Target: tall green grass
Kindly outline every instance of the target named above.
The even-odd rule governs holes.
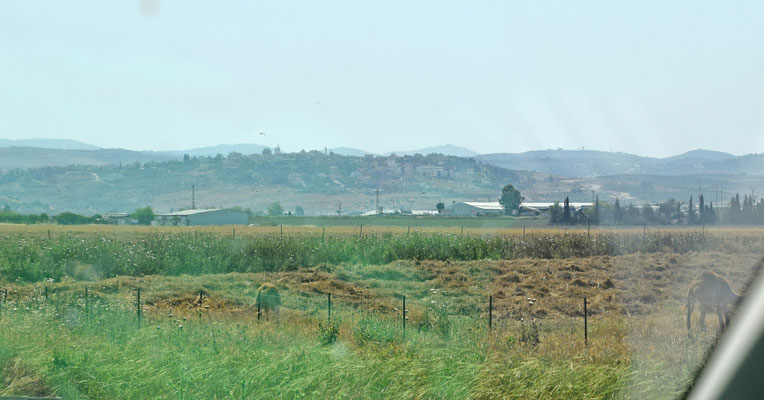
[[[666,251],[681,253],[705,250],[729,252],[764,252],[764,238],[757,235],[741,235],[678,231],[644,235],[629,233],[601,233],[589,237],[581,233],[539,234],[529,236],[429,234],[365,236],[361,237],[345,235],[323,238],[311,236],[274,237],[270,236],[235,238],[204,235],[195,239],[190,235],[148,235],[135,239],[126,239],[69,235],[50,239],[8,235],[0,239],[0,280],[32,282],[69,276],[76,279],[91,280],[121,275],[138,276],[153,274],[173,275],[236,272],[286,271],[329,263],[383,264],[397,260],[465,260],[533,258],[564,258]]]
[[[322,345],[314,328],[318,323],[307,316],[307,323],[271,320],[256,324],[161,317],[146,318],[142,328],[138,328],[133,314],[115,307],[109,311],[94,311],[86,319],[80,307],[9,311],[3,316],[4,328],[0,334],[0,361],[21,360],[52,393],[68,399],[149,398],[165,399],[334,398],[611,398],[622,389],[619,385],[628,374],[628,366],[622,358],[593,361],[581,356],[563,359],[493,337],[491,333],[468,322],[454,323],[448,335],[432,331],[411,329],[404,340],[392,321],[367,316],[342,322],[339,340],[331,345]],[[365,331],[363,338],[351,332]]]

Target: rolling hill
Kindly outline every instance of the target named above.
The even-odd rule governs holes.
[[[521,153],[505,153],[485,154],[474,157],[478,160],[493,165],[511,169],[538,171],[558,175],[581,177],[594,177],[608,175],[632,174],[653,175],[721,174],[764,174],[764,154],[752,154],[737,156],[726,153],[704,150],[696,150],[675,156],[664,158],[645,157],[627,153],[584,150],[567,150],[557,149],[525,152]]]
[[[531,196],[537,186],[550,191],[543,174],[519,172],[482,164],[470,159],[442,155],[364,158],[312,151],[268,156],[233,154],[227,157],[193,157],[188,160],[154,161],[117,165],[50,167],[0,172],[0,204],[8,203],[14,211],[56,213],[66,210],[89,214],[126,211],[148,204],[160,212],[190,207],[190,186],[195,184],[197,207],[225,207],[238,206],[264,211],[271,202],[280,201],[288,211],[300,204],[310,215],[331,214],[341,206],[344,213],[362,212],[375,209],[374,188],[381,188],[381,205],[387,209],[433,209],[438,201],[445,202],[497,198],[503,185],[511,182]]]

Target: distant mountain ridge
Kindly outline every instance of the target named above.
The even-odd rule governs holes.
[[[483,163],[508,169],[533,171],[562,176],[589,178],[598,176],[639,174],[650,175],[674,175],[716,173],[731,174],[764,174],[764,154],[751,154],[739,156],[723,152],[699,149],[664,158],[647,157],[628,153],[587,150],[571,150],[555,149],[530,151],[519,153],[503,153],[481,154],[464,147],[448,144],[412,150],[386,152],[383,156],[394,154],[398,156],[438,154],[461,157],[474,158]],[[107,149],[74,140],[62,139],[38,139],[18,140],[0,139],[0,169],[29,168],[49,166],[82,165],[97,165],[171,160],[180,159],[186,154],[192,157],[214,157],[221,153],[224,157],[233,152],[244,155],[259,154],[268,146],[250,143],[225,144],[181,150],[159,151],[134,151],[122,149]],[[338,147],[328,150],[337,155],[360,157],[371,154],[378,155],[358,148]]]
[[[21,169],[48,167],[60,167],[72,165],[82,165],[95,166],[125,164],[131,164],[137,162],[145,163],[155,161],[159,162],[171,160],[179,157],[166,154],[155,154],[119,149],[78,150],[54,149],[31,147],[6,147],[0,149],[0,170]]]
[[[42,138],[14,140],[10,139],[4,139],[0,138],[0,148],[11,147],[31,147],[51,149],[78,150],[97,150],[101,149],[100,147],[79,141],[67,139],[46,139]]]
[[[394,154],[398,156],[420,154],[424,155],[431,154],[440,154],[461,157],[473,157],[479,155],[479,153],[464,147],[448,144],[445,145],[433,146],[415,150],[385,152],[383,155],[387,156]]]
[[[177,155],[182,155],[187,154],[190,156],[199,156],[212,157],[221,154],[226,156],[230,153],[235,152],[240,153],[244,155],[259,154],[269,146],[264,146],[256,144],[238,143],[240,144],[217,144],[219,145],[183,150],[159,152],[160,153],[167,153]]]
[[[713,173],[736,174],[744,173],[751,174],[764,174],[764,154],[752,154],[737,156],[722,152],[703,150],[695,150],[671,157],[663,158],[646,157],[627,153],[584,150],[567,150],[557,149],[525,152],[521,153],[499,153],[478,155],[476,159],[485,163],[510,169],[542,172],[558,175],[584,178],[608,175],[638,174],[655,175],[679,175]]]

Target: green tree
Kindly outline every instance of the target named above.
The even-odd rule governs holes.
[[[549,210],[550,214],[550,222],[553,224],[558,224],[562,222],[562,216],[563,212],[559,202],[555,202],[550,208]]]
[[[77,214],[70,212],[64,212],[59,214],[54,217],[54,221],[59,224],[64,225],[73,225],[88,224],[93,222],[90,217],[85,216]]]
[[[7,204],[5,204],[3,208],[3,212],[6,213],[10,213],[11,211],[11,207]]]
[[[623,220],[623,211],[620,205],[620,201],[617,197],[615,202],[614,209],[614,220],[615,224],[621,224]]]
[[[295,215],[298,216],[304,216],[305,214],[304,209],[299,205],[295,207]]]
[[[515,189],[510,183],[502,189],[502,193],[499,202],[504,208],[506,214],[511,215],[515,211],[519,209],[520,205],[524,199],[519,190]]]
[[[694,224],[696,221],[696,216],[695,214],[692,194],[689,201],[688,212],[688,216],[687,220],[688,224]]]
[[[155,219],[156,215],[150,205],[145,207],[138,208],[129,216],[136,220],[139,225],[150,225],[153,220]]]
[[[438,212],[439,213],[443,213],[443,212],[445,208],[445,204],[442,202],[440,202],[436,204],[436,208]]]
[[[272,152],[270,148],[264,148],[262,151],[262,155],[265,156],[271,156],[272,154]]]
[[[598,225],[600,222],[600,206],[599,202],[598,195],[596,197],[592,218],[592,224]]]
[[[267,209],[269,215],[272,216],[276,216],[283,215],[285,209],[281,206],[280,202],[275,202],[271,204],[270,204]]]
[[[566,197],[564,200],[563,212],[562,219],[562,223],[563,223],[567,224],[572,223],[572,219],[570,207],[569,203],[569,199],[566,195]]]

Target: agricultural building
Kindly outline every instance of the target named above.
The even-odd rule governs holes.
[[[504,214],[504,208],[497,202],[463,202],[452,205],[452,215],[459,216],[483,216],[500,215]],[[539,215],[547,212],[555,204],[551,202],[523,202],[520,206],[520,215]],[[572,210],[577,211],[581,209],[593,208],[593,203],[573,203],[569,203]],[[562,203],[559,204],[562,208]]]
[[[504,213],[504,208],[497,202],[461,202],[453,205],[452,208],[452,215],[457,216],[479,216],[500,215]]]
[[[214,225],[248,225],[248,215],[246,212],[229,209],[197,209],[195,210],[186,210],[165,214],[157,214],[154,224],[164,226],[191,226]]]

